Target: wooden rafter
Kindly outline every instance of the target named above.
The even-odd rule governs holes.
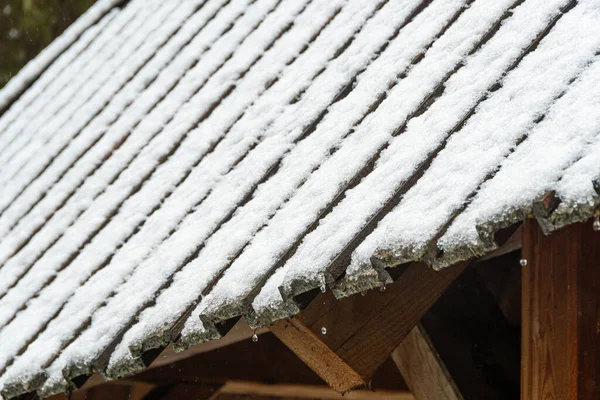
[[[446,289],[465,269],[466,264],[462,264],[437,272],[421,264],[412,263],[399,278],[384,291],[373,291],[364,296],[354,296],[337,302],[330,293],[317,296],[301,314],[289,320],[279,321],[270,327],[271,331],[333,388],[342,393],[362,387],[368,387],[371,379],[375,372],[384,362]]]
[[[400,392],[380,391],[376,392],[368,391],[355,391],[343,396],[331,389],[324,386],[298,385],[287,385],[273,384],[269,385],[247,382],[227,382],[210,400],[223,400],[246,399],[250,398],[255,399],[283,399],[288,398],[312,400],[310,399],[332,400],[414,400],[414,397],[409,392]]]

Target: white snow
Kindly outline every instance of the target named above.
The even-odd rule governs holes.
[[[482,223],[503,222],[507,219],[506,214],[521,210],[527,211],[539,196],[564,184],[568,176],[578,176],[576,191],[590,187],[595,169],[579,170],[576,174],[562,175],[576,167],[572,164],[583,158],[600,139],[600,80],[600,58],[596,57],[593,63],[556,103],[552,105],[543,121],[533,128],[524,142],[518,146],[512,154],[501,163],[499,170],[493,178],[483,184],[471,203],[457,218],[438,242],[439,247],[446,251],[450,251],[459,246],[467,244],[477,244],[478,239],[476,226]],[[583,193],[570,197],[567,191],[559,190],[561,199],[566,199],[570,207],[574,204],[590,202],[591,197]]]
[[[42,291],[14,321],[0,332],[0,337],[11,337],[12,332],[21,332],[19,340],[13,341],[11,348],[6,350],[6,354],[19,349],[29,335],[35,334],[44,324],[43,315],[48,320],[77,289],[89,300],[90,293],[82,288],[95,287],[102,292],[97,300],[102,301],[110,291],[106,293],[106,282],[100,278],[82,287],[79,286],[102,265],[124,238],[118,235],[134,229],[140,216],[139,210],[131,205],[141,205],[133,197],[90,244],[59,274],[53,282]],[[85,240],[86,227],[90,232],[104,221],[102,212],[109,214],[112,207],[118,204],[136,182],[134,179],[140,179],[157,163],[160,156],[160,150],[165,150],[164,139],[176,140],[175,130],[165,130],[162,144],[159,140],[160,136],[136,158],[134,162],[85,212],[72,227],[32,268],[25,277],[18,282],[17,287],[24,287],[18,291],[13,290],[0,300],[0,319],[11,315],[28,296],[32,296],[54,272],[69,256],[75,246]],[[231,38],[233,48],[246,36],[254,25],[260,21],[276,2],[275,0],[263,0],[250,7],[231,33],[222,37],[215,48],[221,50],[227,50],[226,41]],[[211,71],[205,64],[199,63],[199,69],[208,75]],[[38,353],[34,352],[28,354],[36,355],[37,359],[53,353],[49,352]],[[175,118],[172,123],[181,127],[185,121]],[[22,329],[24,324],[33,324],[28,330]],[[214,58],[204,58],[211,63],[217,62]],[[26,368],[33,368],[35,364],[26,363]],[[94,304],[88,302],[86,306],[95,309]],[[115,286],[108,285],[113,291]],[[194,117],[184,113],[185,117]],[[35,343],[44,343],[38,339]],[[14,297],[13,293],[21,293]],[[99,282],[96,287],[93,282]],[[81,311],[75,306],[75,311]],[[19,359],[25,359],[23,354]]]
[[[352,263],[348,271],[353,274],[360,266],[367,265],[371,256],[379,249],[408,252],[415,258],[419,258],[426,246],[449,219],[468,199],[489,174],[494,172],[502,160],[509,155],[519,139],[527,134],[535,125],[535,119],[547,113],[557,97],[568,88],[571,80],[579,75],[600,48],[600,27],[597,23],[600,13],[600,5],[593,1],[581,1],[575,9],[565,15],[534,52],[527,56],[517,68],[506,76],[502,87],[479,106],[474,114],[460,131],[451,136],[445,148],[440,152],[424,175],[406,194],[399,205],[384,218],[373,233],[362,242],[353,255]],[[378,165],[378,169],[408,158],[403,148],[394,143]]]
[[[86,165],[83,158],[45,197],[29,215],[30,219],[21,221],[17,228],[24,227],[11,235],[14,241],[0,243],[0,260],[9,258],[23,240],[29,237],[39,226],[44,225],[41,229],[23,249],[0,269],[0,293],[4,292],[44,252],[65,232],[82,213],[86,211],[76,227],[69,230],[74,240],[63,238],[63,248],[56,251],[55,256],[66,258],[68,249],[85,240],[85,232],[93,231],[84,217],[88,216],[94,219],[95,209],[90,206],[94,204],[105,212],[117,206],[126,194],[118,190],[116,196],[102,195],[112,201],[106,204],[101,201],[94,201],[120,174],[140,152],[141,148],[146,148],[144,153],[154,157],[155,163],[163,148],[156,146],[145,146],[160,131],[167,138],[172,131],[162,129],[163,125],[176,113],[181,103],[187,101],[197,86],[204,82],[198,75],[207,79],[215,62],[214,57],[203,57],[204,62],[197,62],[197,57],[213,44],[215,39],[238,17],[245,7],[242,1],[231,3],[223,13],[219,13],[207,26],[202,35],[198,35],[186,48],[195,50],[181,52],[177,60],[162,71],[159,77],[134,103],[104,137],[108,137],[116,143],[126,138],[125,143],[109,153],[110,157],[96,169],[94,164],[85,166],[95,173],[86,179],[81,187],[77,186],[86,175],[80,176],[79,163]],[[62,203],[74,189],[73,185],[78,191],[56,212],[56,207]],[[94,227],[104,220],[96,219]],[[86,153],[93,158],[99,155],[92,153]],[[187,71],[192,64],[196,66],[191,71]],[[176,120],[171,121],[172,125],[178,124]],[[164,100],[154,107],[166,94]],[[171,92],[172,85],[179,81]],[[120,139],[115,139],[114,135],[120,135]],[[77,226],[83,226],[83,230],[78,230]],[[51,269],[59,267],[53,263]],[[130,169],[135,175],[135,167]],[[138,182],[143,176],[137,176]],[[230,37],[224,37],[220,42]],[[136,124],[145,117],[139,125]]]
[[[78,25],[0,93],[0,107],[34,78],[35,82],[0,118],[0,371],[0,387],[25,382],[43,371],[49,376],[40,392],[47,395],[66,386],[64,370],[89,367],[110,343],[119,339],[105,374],[137,360],[149,338],[164,334],[191,307],[181,335],[184,344],[210,339],[213,332],[199,317],[214,322],[254,311],[260,319],[294,311],[280,294],[332,282],[331,264],[342,252],[353,255],[345,279],[360,279],[373,270],[369,259],[381,249],[408,259],[420,259],[434,242],[446,253],[479,241],[477,226],[514,218],[543,193],[556,189],[564,209],[598,203],[592,182],[600,177],[600,5],[594,0],[580,0],[573,9],[560,16],[568,0],[434,0],[425,4],[420,0],[300,0],[180,0],[172,2],[132,0],[125,8],[110,11],[112,1],[101,0]],[[558,22],[537,47],[508,72],[542,32],[558,18]],[[399,203],[387,216],[382,210],[392,199]],[[422,165],[428,165],[416,183],[410,179]],[[368,235],[362,243],[353,243],[360,232]],[[363,230],[376,217],[375,231]]]
[[[0,262],[5,260],[6,254],[2,251],[11,251],[22,238],[31,236],[31,232],[38,228],[83,180],[90,175],[126,136],[133,125],[146,114],[149,103],[145,101],[145,107],[140,107],[140,102],[134,102],[140,94],[150,95],[150,91],[145,91],[163,69],[169,72],[168,76],[163,75],[157,80],[163,85],[161,89],[167,91],[165,81],[173,85],[178,73],[181,74],[181,57],[173,59],[179,52],[220,8],[225,0],[216,0],[208,3],[182,26],[180,30],[126,85],[113,96],[110,102],[68,146],[37,179],[33,181],[19,197],[17,201],[13,201],[0,218],[0,236],[5,235],[18,221],[18,226],[0,246]],[[162,24],[162,34],[158,34],[144,45],[152,50],[160,46],[169,37],[163,33],[170,33],[181,25],[180,18],[184,18],[197,1],[189,1],[176,15],[177,19],[171,19],[168,24]],[[49,189],[51,191],[31,213],[26,214]],[[114,89],[114,85],[108,85],[103,90]],[[108,129],[114,121],[116,129]],[[131,65],[125,65],[124,70],[129,71]],[[62,179],[56,186],[52,186],[58,179]],[[143,49],[139,50],[144,54],[149,54]],[[198,53],[191,53],[198,58]]]
[[[382,144],[386,142],[397,127],[404,122],[443,77],[459,63],[477,41],[510,5],[510,1],[501,2],[484,0],[473,3],[461,16],[433,45],[422,60],[411,69],[406,78],[399,81],[376,111],[368,116],[342,143],[340,149],[316,170],[289,201],[268,221],[268,225],[255,235],[252,241],[227,270],[224,275],[202,302],[206,315],[221,312],[223,307],[239,303],[264,279],[275,266],[278,260],[319,216],[320,212],[331,202],[338,193],[368,161]]]
[[[372,173],[355,188],[347,192],[344,199],[333,210],[330,214],[321,220],[316,230],[308,235],[285,267],[288,271],[283,282],[288,292],[296,280],[321,279],[330,263],[381,208],[399,186],[411,176],[418,164],[448,133],[502,75],[547,24],[550,18],[558,13],[558,9],[565,1],[546,2],[541,0],[526,2],[515,10],[513,14],[481,49],[466,60],[465,66],[457,71],[446,83],[443,95],[433,103],[425,113],[409,122],[406,130],[394,140],[396,148],[404,150],[402,164],[394,160],[385,167],[385,154]]]
[[[165,185],[165,180],[173,177],[173,173],[183,174],[186,164],[179,164],[194,155],[196,148],[190,145],[190,151],[182,158],[174,156],[170,160],[175,161],[163,164],[159,170],[140,191],[126,201],[119,212],[91,243],[87,246],[68,268],[63,271],[51,285],[44,289],[40,297],[33,301],[24,313],[18,316],[18,320],[0,333],[0,341],[3,334],[16,330],[29,319],[38,325],[32,331],[39,328],[40,318],[32,315],[50,315],[58,310],[68,296],[69,292],[77,291],[62,311],[28,350],[25,354],[21,355],[13,367],[15,370],[19,364],[29,368],[35,365],[40,365],[60,349],[61,343],[54,343],[54,337],[69,337],[111,294],[143,259],[145,252],[152,248],[147,236],[166,229],[162,226],[149,223],[134,237],[142,240],[128,242],[109,263],[81,287],[78,286],[105,261],[119,244],[136,226],[142,210],[147,208],[149,212],[160,198],[152,197],[159,191],[163,191],[170,186]],[[276,23],[282,28],[293,19],[295,13],[302,7],[303,3],[296,0],[287,0],[277,11],[272,13],[265,22],[264,29],[258,30],[248,37],[248,43],[260,43],[262,35],[266,45],[278,30],[273,28]],[[253,54],[242,46],[232,59],[231,68],[243,68],[243,59],[248,65],[254,58]],[[276,2],[264,1],[255,11],[254,18],[258,18]],[[232,76],[232,70],[222,69],[212,77],[210,82],[217,82],[225,76]],[[258,86],[265,85],[260,81],[253,81]],[[160,238],[164,237],[170,229],[167,224],[166,231]],[[59,290],[66,293],[57,296],[55,292]],[[259,53],[262,47],[257,46],[254,51]],[[50,347],[45,341],[56,344]],[[195,136],[196,141],[203,138]],[[208,90],[208,84],[203,90]]]
[[[96,312],[90,327],[70,345],[65,349],[57,362],[72,362],[89,363],[97,354],[100,347],[109,343],[114,336],[148,300],[152,299],[162,283],[166,281],[183,260],[198,243],[195,236],[199,226],[193,225],[187,219],[176,233],[160,245],[154,253],[137,267],[133,274],[119,289],[115,296],[111,298],[107,305]],[[359,26],[368,13],[364,1],[355,0],[345,8],[319,37],[312,47],[288,67],[294,71],[298,72],[295,87],[285,80],[281,80],[272,87],[276,93],[280,91],[290,99],[314,73],[324,66],[337,48],[345,42],[345,37],[341,33],[333,42],[329,34],[343,29],[351,31]],[[182,201],[195,192],[190,189],[198,189],[193,180],[202,177],[196,169],[165,203],[158,213],[151,216],[151,220],[166,221],[162,216],[160,220],[156,215],[166,215],[178,211],[173,206],[181,207]],[[265,113],[263,108],[261,113],[252,113],[246,112],[245,116],[253,115],[258,118],[263,118]],[[285,102],[269,99],[277,104],[285,104]],[[144,226],[153,226],[153,222],[149,220]],[[253,107],[261,104],[257,102]]]
[[[116,16],[120,14],[118,10],[112,9],[103,18],[84,32],[79,39],[53,62],[43,74],[32,84],[31,88],[23,93],[0,118],[0,149],[6,147],[14,138],[17,131],[13,130],[11,135],[7,132],[9,126],[17,120],[32,118],[35,112],[40,110],[52,100],[40,94],[43,93],[54,94],[62,89],[69,81],[61,78],[67,74],[74,74],[82,65],[79,57],[83,54],[89,59],[89,45],[96,40],[99,34],[105,30],[112,31],[112,26],[115,22]]]
[[[309,174],[319,157],[318,152],[310,153],[320,147],[313,144],[297,154],[293,163],[287,163],[268,182],[260,186],[253,199],[246,205],[237,211],[235,215],[207,240],[198,257],[175,276],[174,283],[157,298],[156,305],[144,312],[136,325],[126,336],[128,343],[139,343],[150,333],[155,333],[173,322],[175,318],[200,297],[201,292],[208,284],[251,237],[296,185],[299,177]],[[331,93],[331,98],[347,82],[349,74],[362,68],[363,63],[368,61],[375,50],[385,43],[396,27],[419,3],[389,3],[367,23],[350,47],[338,58],[329,65],[324,73],[317,78],[306,93],[306,98],[292,115],[299,113],[308,114],[308,108],[315,109],[310,113],[315,114],[320,107],[311,97],[317,94],[313,88]],[[257,166],[256,159],[249,163],[245,160],[236,167],[242,172],[239,183],[217,188],[198,210],[204,209],[204,216],[199,212],[197,221],[211,220],[216,216],[225,216],[246,193],[240,189],[253,185],[250,178],[259,179],[261,171],[249,171],[248,165]],[[345,133],[347,122],[340,124],[342,116],[352,121],[361,115],[348,112],[361,106],[366,109],[371,100],[363,89],[371,86],[361,81],[360,87],[330,109],[328,117],[337,116],[326,120],[336,122],[327,126],[332,130],[320,130],[310,138],[335,142],[335,137]],[[393,50],[385,53],[385,60],[396,59],[400,67],[406,63],[406,55],[394,45]],[[384,72],[372,65],[370,76],[380,78],[383,91],[388,84],[380,74]],[[260,144],[254,152],[262,159],[263,155]],[[222,193],[234,193],[234,186],[237,193],[226,198]],[[303,125],[308,124],[311,119],[307,118]],[[301,131],[302,127],[297,125],[296,130]],[[310,164],[308,156],[315,160]],[[392,71],[387,75],[396,75]],[[338,71],[349,71],[342,74]],[[322,151],[328,151],[324,146]]]
[[[21,151],[31,159],[25,166],[16,165],[18,172],[5,187],[5,195],[0,202],[0,207],[13,203],[25,210],[39,198],[40,186],[46,191],[66,169],[73,164],[81,154],[81,149],[77,152],[73,151],[84,145],[91,145],[105,129],[99,128],[102,118],[113,120],[120,110],[113,108],[117,106],[124,106],[121,102],[125,95],[132,96],[140,92],[132,93],[131,88],[140,85],[140,78],[145,77],[143,71],[137,72],[155,54],[157,50],[189,16],[200,1],[186,1],[166,23],[155,23],[154,26],[146,25],[147,31],[137,29],[137,35],[126,39],[126,44],[120,47],[119,54],[102,67],[104,83],[97,75],[93,84],[79,90],[88,98],[83,100],[86,104],[82,107],[72,103],[64,109],[72,115],[62,126],[52,123],[44,129],[50,131],[51,137],[37,153],[30,146]],[[15,201],[15,197],[34,179],[37,191],[30,187],[21,197],[29,201]],[[170,2],[170,8],[154,14],[168,15],[177,2]],[[11,210],[13,219],[20,216]],[[101,116],[90,122],[102,110]],[[50,170],[45,170],[49,164],[54,164]],[[148,18],[139,23],[149,23]],[[136,78],[132,83],[133,75],[137,73]],[[153,65],[155,74],[157,65]],[[126,84],[127,88],[121,90]],[[69,150],[63,151],[68,146]]]

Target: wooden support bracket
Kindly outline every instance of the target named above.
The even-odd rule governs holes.
[[[387,286],[386,291],[372,291],[363,296],[355,296],[337,301],[330,292],[316,297],[304,311],[290,320],[279,321],[270,327],[271,331],[314,371],[333,388],[339,392],[343,393],[363,387],[368,387],[375,372],[406,337],[426,312],[465,268],[467,264],[460,264],[437,272],[422,264],[412,263],[396,282]]]
[[[392,358],[409,386],[411,391],[417,400],[437,399],[450,400],[464,400],[456,384],[436,350],[422,325],[420,324],[413,328],[411,332],[392,354]]]

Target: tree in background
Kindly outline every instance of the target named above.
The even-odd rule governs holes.
[[[4,86],[27,62],[33,58],[55,38],[59,35],[75,20],[93,4],[95,0],[0,0],[0,88]]]

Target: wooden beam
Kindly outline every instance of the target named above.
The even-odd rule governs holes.
[[[522,383],[521,398],[525,400],[534,399],[588,400],[600,398],[600,232],[593,232],[592,223],[570,225],[546,237],[532,219],[524,224],[523,239],[523,258],[528,261],[522,272]]]
[[[313,399],[326,400],[415,400],[412,394],[407,392],[385,391],[355,391],[343,396],[337,392],[325,386],[297,385],[263,384],[248,382],[229,382],[210,398],[214,400],[261,399],[304,399],[309,400]]]
[[[284,345],[269,332],[260,336],[256,343],[249,339],[213,351],[194,355],[188,358],[179,360],[169,364],[143,371],[126,379],[160,385],[179,383],[204,383],[208,384],[217,383],[223,384],[228,381],[233,380],[279,383],[310,384],[318,385],[324,382],[309,368],[303,363]]]
[[[519,329],[509,324],[499,307],[494,296],[487,288],[476,268],[468,268],[450,287],[424,316],[421,323],[444,365],[451,375],[463,398],[469,400],[501,400],[518,398],[520,389],[519,369],[520,359],[520,340]]]
[[[334,389],[342,393],[368,386],[373,375],[446,289],[463,271],[467,264],[462,264],[436,272],[424,265],[413,262],[397,281],[387,287],[385,291],[371,291],[365,296],[354,296],[338,301],[329,293],[317,296],[301,314],[289,320],[279,321],[270,327],[272,332]]]
[[[47,400],[101,400],[105,399],[118,400],[141,400],[156,387],[153,385],[140,382],[136,382],[116,380],[107,382],[101,385],[97,385],[86,389],[80,389],[73,391],[70,395],[64,394],[60,394],[48,397]]]
[[[462,400],[463,398],[459,390],[443,362],[440,358],[423,327],[419,324],[413,328],[409,334],[396,349],[392,354],[392,358],[403,376],[416,400],[426,400],[430,399],[449,400]]]
[[[211,399],[213,395],[219,391],[220,385],[216,386],[212,385],[185,383],[180,383],[178,384],[173,384],[160,386],[148,393],[140,400],[178,400],[183,399],[206,400]],[[112,400],[111,398],[104,398]]]

